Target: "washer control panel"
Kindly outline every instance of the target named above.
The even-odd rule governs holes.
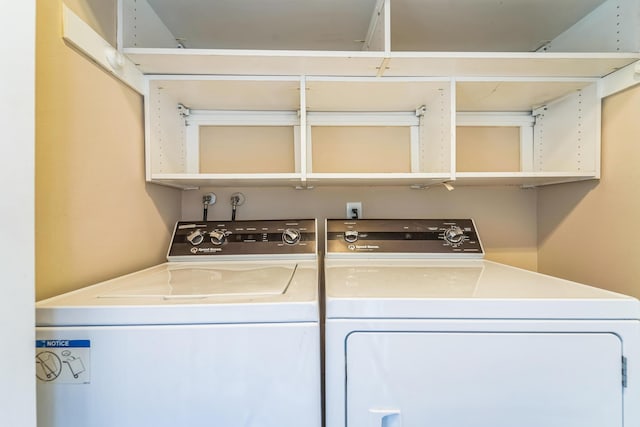
[[[167,259],[171,260],[221,255],[265,255],[316,254],[317,250],[316,227],[316,220],[273,220],[251,221],[179,221],[175,227]]]
[[[473,257],[483,257],[483,250],[473,219],[402,219],[380,220],[375,219],[353,220],[334,220],[328,219],[326,224],[327,254],[336,253],[349,253],[372,254],[379,253],[420,254],[437,256],[462,255]]]

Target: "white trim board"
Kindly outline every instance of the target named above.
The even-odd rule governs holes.
[[[133,62],[122,54],[95,31],[63,3],[62,7],[63,27],[63,39],[69,43],[89,58],[130,87],[139,93],[144,95],[144,78],[142,73],[138,70]]]

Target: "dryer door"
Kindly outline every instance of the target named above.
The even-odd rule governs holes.
[[[496,427],[622,427],[623,391],[621,371],[622,345],[617,335],[605,333],[497,333],[355,332],[347,338],[347,427],[419,427],[429,426],[452,427],[487,426]]]

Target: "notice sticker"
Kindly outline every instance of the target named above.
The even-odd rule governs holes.
[[[68,340],[53,339],[49,340],[36,340],[36,354],[35,358],[36,366],[36,376],[39,381],[48,383],[85,384],[90,384],[90,340]]]

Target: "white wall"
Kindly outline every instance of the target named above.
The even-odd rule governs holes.
[[[4,183],[0,200],[2,246],[0,244],[0,261],[2,272],[0,306],[0,340],[3,344],[0,374],[0,415],[2,426],[35,427],[34,295],[34,134],[35,0],[18,1],[0,0],[0,39],[4,40],[0,45],[0,55],[3,65],[0,74],[0,126],[2,133],[0,140],[0,181]]]

